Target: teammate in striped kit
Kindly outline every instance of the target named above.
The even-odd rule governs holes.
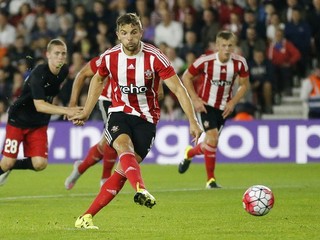
[[[76,220],[75,227],[79,228],[98,229],[93,223],[92,218],[118,194],[127,179],[135,191],[134,202],[141,205],[151,208],[156,204],[156,200],[146,189],[141,173],[139,164],[145,157],[152,146],[160,113],[157,93],[161,79],[177,97],[190,123],[190,133],[196,143],[202,132],[195,115],[191,101],[185,89],[166,56],[157,48],[141,41],[143,32],[141,22],[138,16],[133,13],[128,13],[118,17],[116,33],[120,43],[101,55],[101,63],[97,72],[91,80],[87,101],[82,112],[70,119],[81,122],[87,120],[95,105],[103,87],[104,79],[109,76],[112,88],[112,104],[109,108],[108,120],[106,124],[105,135],[108,142],[117,152],[120,161],[114,172],[101,188],[99,193],[87,211]]]
[[[83,173],[89,168],[94,165],[98,162],[103,158],[103,170],[100,182],[101,187],[106,180],[110,176],[117,157],[115,150],[108,145],[104,136],[102,136],[101,140],[96,144],[90,148],[88,153],[84,160],[79,160],[74,162],[73,170],[70,174],[65,181],[65,188],[68,190],[72,189],[76,182]],[[75,79],[73,85],[69,105],[71,107],[77,106],[78,101],[80,94],[82,88],[86,79],[92,77],[97,72],[98,68],[101,61],[99,57],[94,57],[80,70]],[[98,105],[104,122],[106,122],[107,118],[108,109],[111,104],[111,88],[110,81],[108,81],[103,90],[99,98]]]
[[[186,146],[184,159],[179,165],[179,173],[183,173],[187,171],[192,159],[196,155],[204,155],[207,178],[206,188],[217,188],[221,187],[217,184],[214,172],[215,169],[218,138],[226,119],[233,111],[235,106],[246,93],[249,88],[249,74],[247,62],[243,57],[233,53],[236,42],[236,36],[232,33],[228,31],[222,31],[217,34],[216,43],[218,51],[214,53],[200,56],[184,73],[182,79],[185,86],[193,102],[195,109],[199,114],[199,118],[205,132],[204,141],[194,147],[190,146]],[[195,91],[193,82],[197,77],[201,78],[197,80],[201,87]],[[234,96],[232,96],[233,88],[236,78],[238,81],[238,88]]]

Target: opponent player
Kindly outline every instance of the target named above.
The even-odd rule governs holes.
[[[10,108],[8,120],[6,127],[6,135],[2,152],[3,156],[0,163],[0,185],[4,184],[9,174],[12,169],[29,169],[37,171],[44,170],[48,164],[47,157],[48,153],[47,134],[47,130],[51,114],[65,115],[71,117],[83,108],[77,107],[71,108],[53,105],[52,103],[53,99],[60,91],[61,85],[68,75],[68,68],[65,64],[67,55],[67,48],[64,42],[59,39],[52,39],[47,46],[46,56],[48,61],[35,67],[31,72],[28,78],[25,80],[21,96],[16,100]],[[26,158],[17,160],[20,143],[23,143],[24,150],[24,154]]]
[[[216,41],[217,52],[215,53],[200,56],[184,73],[182,77],[183,82],[191,98],[196,111],[200,113],[200,121],[205,132],[205,140],[194,147],[188,145],[185,150],[185,159],[179,165],[179,173],[183,173],[187,171],[192,159],[196,155],[204,155],[205,164],[207,176],[206,188],[217,188],[221,187],[216,182],[216,178],[214,173],[216,161],[216,154],[219,134],[224,124],[226,119],[233,111],[235,106],[245,94],[249,88],[249,75],[247,61],[241,56],[233,53],[236,42],[236,37],[232,32],[226,31],[222,31],[217,34]],[[235,95],[232,98],[233,87],[236,79],[238,79],[238,88]],[[200,77],[197,81],[201,87],[196,91],[192,81]]]
[[[87,100],[83,112],[70,119],[80,121],[87,120],[94,107],[103,88],[104,79],[109,76],[113,89],[112,105],[109,109],[108,120],[106,124],[105,135],[109,144],[116,150],[119,157],[119,163],[111,176],[101,188],[99,193],[89,208],[75,222],[76,228],[98,229],[93,223],[92,218],[118,194],[127,178],[135,191],[134,202],[151,208],[156,204],[156,200],[146,189],[141,173],[139,163],[145,158],[153,143],[156,130],[156,125],[159,120],[160,110],[157,96],[157,92],[161,78],[168,87],[177,97],[190,123],[190,132],[196,143],[202,131],[197,121],[191,101],[185,89],[166,56],[157,48],[141,41],[143,32],[141,22],[138,16],[132,13],[121,15],[117,20],[116,34],[120,43],[102,54],[98,71],[91,80]]]

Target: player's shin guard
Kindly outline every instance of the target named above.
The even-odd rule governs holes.
[[[212,178],[216,179],[215,178],[214,171],[215,170],[216,158],[216,152],[217,148],[218,147],[206,144],[204,146],[204,154],[205,164],[207,175],[207,180],[208,180]]]
[[[128,152],[127,152],[120,155],[119,158],[121,166],[125,174],[131,185],[135,190],[136,191],[138,191],[139,187],[141,189],[145,189],[144,183],[141,174],[140,167],[135,157],[134,153]]]
[[[112,177],[108,178],[101,188],[99,193],[89,208],[84,214],[90,214],[93,216],[99,212],[102,208],[112,201],[112,200],[124,186],[126,179],[124,173],[117,170],[110,176]]]
[[[95,144],[97,145],[92,146],[89,151],[86,157],[83,162],[79,165],[78,170],[80,174],[82,174],[89,168],[94,165],[99,161],[102,159],[103,155],[103,150],[102,152],[101,147],[99,144]]]
[[[106,179],[110,177],[111,175],[112,170],[116,161],[117,155],[116,151],[113,148],[106,144],[104,148],[103,161],[103,166],[102,179]]]

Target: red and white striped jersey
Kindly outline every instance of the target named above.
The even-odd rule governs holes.
[[[110,81],[107,81],[107,82],[99,98],[100,100],[104,100],[111,101],[112,97],[112,90]],[[90,60],[90,66],[93,73],[96,73],[98,70],[98,66],[99,66],[101,62],[100,57],[95,57]]]
[[[141,49],[139,53],[134,56],[127,56],[122,49],[122,44],[119,44],[103,53],[100,57],[101,63],[98,70],[100,75],[105,77],[109,76],[112,87],[112,104],[109,108],[109,112],[117,112],[121,111],[129,114],[138,116],[150,122],[155,124],[159,121],[160,115],[160,109],[158,101],[158,91],[160,79],[166,80],[176,74],[167,57],[157,48],[153,45],[141,42]]]
[[[246,60],[242,56],[235,54],[231,54],[230,58],[227,62],[223,63],[218,59],[218,53],[211,53],[213,54],[202,55],[197,59],[195,60],[193,64],[189,66],[188,70],[193,76],[197,76],[201,77],[196,81],[201,85],[196,90],[199,97],[208,105],[221,110],[224,110],[226,104],[232,97],[232,88],[235,80],[237,76],[242,77],[248,77],[249,75],[248,66]]]

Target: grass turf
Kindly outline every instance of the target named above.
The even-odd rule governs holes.
[[[185,174],[179,174],[175,165],[164,166],[148,164],[142,165],[142,171],[148,190],[157,198],[157,205],[151,209],[134,204],[133,199],[134,192],[128,183],[111,204],[101,210],[94,218],[95,225],[99,226],[100,230],[83,230],[74,228],[75,219],[87,209],[99,190],[99,181],[101,174],[101,164],[88,170],[79,180],[74,188],[70,191],[64,190],[64,181],[72,169],[72,165],[49,165],[45,171],[36,173],[31,171],[12,171],[6,184],[0,188],[0,239],[4,240],[15,239],[36,239],[55,240],[92,239],[133,240],[138,239],[167,240],[176,239],[204,240],[217,239],[221,240],[246,239],[277,239],[281,240],[292,239],[310,240],[319,239],[320,221],[320,164],[315,163],[302,165],[292,164],[273,164],[218,164],[216,172],[218,177],[218,183],[222,185],[222,189],[205,190],[205,172],[203,164],[193,164]],[[275,205],[268,215],[261,217],[252,216],[245,212],[242,206],[242,195],[248,187],[256,184],[262,184],[271,188],[275,196]]]

